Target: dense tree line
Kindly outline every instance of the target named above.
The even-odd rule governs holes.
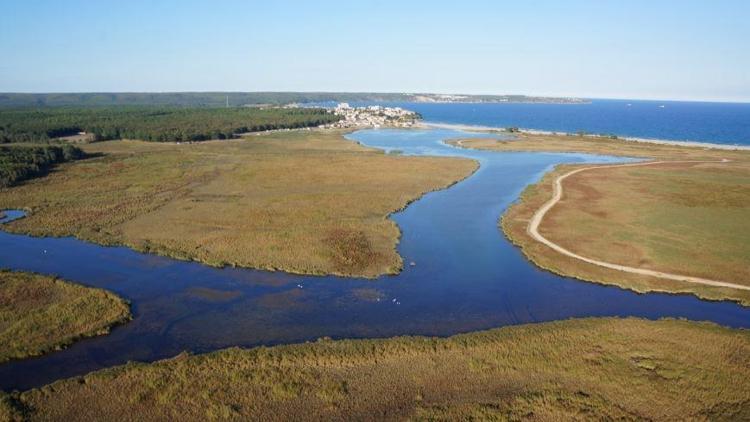
[[[72,145],[66,144],[62,145],[4,145],[0,146],[0,187],[10,186],[18,182],[47,172],[55,164],[82,158],[86,155],[82,150]]]
[[[122,107],[60,108],[44,108],[0,109],[0,143],[44,141],[85,132],[94,136],[95,140],[134,139],[153,141],[196,141],[233,138],[238,133],[277,129],[309,127],[336,121],[340,118],[320,108],[259,108],[247,107],[225,108],[192,108],[133,106]]]

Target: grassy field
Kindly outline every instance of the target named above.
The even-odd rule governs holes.
[[[106,334],[112,325],[126,321],[130,319],[129,305],[113,294],[104,290],[85,287],[50,277],[27,273],[0,271],[0,345],[0,362],[39,355],[45,352],[68,345],[79,338]]]
[[[253,135],[240,140],[211,141],[195,144],[157,143],[118,141],[87,144],[84,150],[102,157],[61,165],[49,175],[0,192],[0,208],[22,208],[30,211],[30,216],[4,226],[7,231],[43,236],[73,236],[103,244],[122,244],[141,250],[210,264],[284,270],[297,273],[354,275],[371,277],[398,271],[403,264],[395,249],[399,234],[398,227],[387,216],[429,191],[443,188],[467,176],[476,169],[476,162],[462,159],[394,156],[366,148],[344,139],[340,131],[292,131]]]
[[[502,151],[513,150],[576,152],[657,158],[661,160],[733,160],[727,163],[677,164],[601,169],[579,173],[564,180],[564,197],[548,214],[540,227],[540,233],[551,241],[588,258],[629,266],[747,285],[750,281],[750,222],[750,153],[742,151],[721,151],[583,137],[521,135],[520,141],[498,142],[493,140],[463,141],[462,146]],[[527,232],[529,218],[552,196],[552,183],[558,176],[581,166],[565,165],[546,175],[541,182],[526,189],[519,201],[508,209],[502,220],[502,227],[507,236],[523,249],[524,253],[539,266],[557,273],[590,281],[612,284],[642,292],[651,291],[690,293],[709,299],[731,299],[750,306],[750,291],[697,285],[626,273],[600,267],[565,256],[535,241]]]
[[[331,420],[396,419],[453,420],[457,419],[536,420],[746,420],[750,414],[750,332],[726,329],[710,324],[671,320],[651,321],[636,319],[584,319],[504,328],[441,339],[414,337],[373,340],[320,341],[316,343],[244,350],[235,348],[198,356],[183,355],[153,364],[130,364],[55,383],[42,388],[2,397],[0,404],[6,418],[26,417],[32,420],[191,420],[220,419],[272,420],[311,419]]]

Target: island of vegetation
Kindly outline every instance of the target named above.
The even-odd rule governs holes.
[[[610,165],[564,165],[547,174],[540,182],[527,188],[517,203],[511,206],[502,218],[501,225],[505,233],[537,265],[559,274],[601,283],[612,284],[642,292],[653,291],[694,294],[707,299],[731,299],[750,306],[750,219],[750,152],[743,151],[659,143],[650,143],[600,137],[518,133],[515,140],[478,139],[451,141],[459,146],[496,151],[535,151],[592,153],[659,160],[647,165],[628,166]],[[543,216],[536,230],[530,230],[535,216],[552,197],[558,180],[562,196]],[[700,280],[692,282],[630,272],[601,265],[606,263],[650,273],[658,272]],[[567,255],[541,242],[541,237],[571,253]]]
[[[0,276],[0,363],[13,359],[19,359],[39,355],[52,350],[61,348],[81,338],[107,334],[111,326],[131,320],[129,304],[110,292],[101,289],[85,287],[52,277],[34,274],[8,271],[2,270]]]
[[[0,393],[0,417],[12,420],[204,420],[208,419],[285,420],[304,418],[318,420],[406,419],[437,420],[745,420],[750,419],[750,332],[719,327],[713,324],[682,321],[602,318],[564,321],[509,327],[445,338],[401,337],[384,340],[345,340],[251,349],[233,348],[198,356],[184,355],[151,364],[133,363],[62,381],[21,393]]]
[[[81,145],[82,150],[94,158],[62,164],[46,177],[30,180],[13,188],[0,189],[0,209],[25,209],[29,216],[4,225],[4,230],[38,236],[72,236],[106,245],[126,245],[135,249],[218,266],[229,265],[311,274],[335,274],[370,277],[398,272],[403,263],[395,248],[400,232],[388,216],[429,191],[443,188],[470,175],[478,165],[469,159],[395,156],[348,141],[341,130],[302,130],[264,133],[231,140],[190,143],[126,141],[95,142]]]

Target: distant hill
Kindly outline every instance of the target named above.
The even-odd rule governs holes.
[[[175,93],[41,93],[37,94],[15,93],[0,93],[0,108],[17,107],[91,106],[139,105],[175,106],[190,107],[212,107],[225,106],[228,100],[230,106],[276,105],[300,103],[380,101],[385,102],[466,102],[477,103],[486,102],[561,103],[582,103],[588,101],[576,98],[535,97],[518,95],[480,95],[384,93],[337,93],[315,92],[177,92]]]

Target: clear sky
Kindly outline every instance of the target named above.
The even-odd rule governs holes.
[[[358,91],[514,94],[594,97],[750,101],[750,1],[708,0],[473,1],[334,1],[126,0],[3,0],[0,10],[0,91],[29,92],[148,91]]]

